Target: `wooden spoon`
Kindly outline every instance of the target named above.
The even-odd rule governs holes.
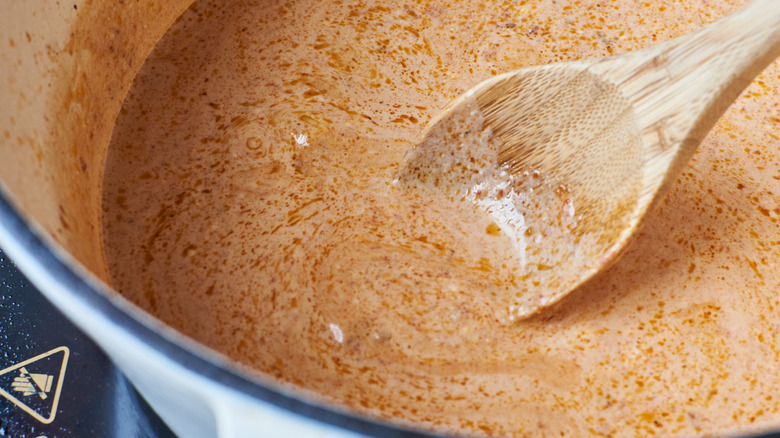
[[[449,152],[456,158],[446,163],[432,163],[442,156],[441,143],[425,141],[447,129],[452,134],[454,117],[462,117],[465,109],[500,142],[496,165],[514,175],[531,170],[549,176],[570,188],[580,220],[573,234],[598,234],[598,241],[607,244],[584,250],[594,260],[580,268],[562,272],[554,290],[529,299],[515,317],[526,317],[555,302],[616,259],[636,232],[647,212],[658,203],[718,119],[752,80],[780,54],[780,0],[754,0],[740,10],[696,32],[651,48],[606,58],[553,64],[523,69],[497,76],[481,83],[453,102],[430,123],[421,143],[406,155],[399,174],[399,180],[424,181],[433,172],[448,172],[465,168],[475,160],[472,152],[461,144]],[[435,178],[439,187],[440,175]]]

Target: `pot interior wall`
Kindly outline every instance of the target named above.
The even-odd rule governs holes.
[[[165,31],[193,0],[146,1],[112,0],[80,0],[68,2],[55,2],[44,0],[6,2],[0,15],[0,75],[0,184],[21,210],[88,270],[104,281],[109,279],[104,259],[101,226],[101,191],[104,162],[114,123],[124,97],[143,61]]]

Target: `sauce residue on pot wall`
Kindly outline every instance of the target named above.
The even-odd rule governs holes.
[[[109,150],[104,185],[104,242],[114,287],[134,302],[185,334],[249,367],[360,411],[437,430],[496,435],[689,435],[780,426],[780,328],[777,324],[780,282],[780,212],[778,144],[780,133],[780,70],[775,63],[752,85],[709,136],[659,209],[620,262],[542,315],[509,325],[494,312],[521,261],[511,239],[478,207],[470,209],[412,188],[403,193],[392,184],[400,161],[430,119],[452,99],[480,81],[498,73],[533,64],[604,55],[644,47],[686,33],[735,9],[742,1],[520,1],[397,1],[197,3],[168,31],[144,65],[121,111]]]

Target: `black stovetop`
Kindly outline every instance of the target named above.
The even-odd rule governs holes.
[[[98,437],[141,438],[174,437],[171,432],[97,346],[66,319],[35,289],[0,250],[0,438],[67,438]]]

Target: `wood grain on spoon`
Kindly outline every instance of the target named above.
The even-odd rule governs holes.
[[[429,125],[421,143],[406,155],[397,179],[406,184],[424,183],[475,200],[475,186],[505,187],[500,191],[494,190],[488,213],[500,220],[506,220],[506,214],[497,215],[494,206],[510,197],[526,199],[534,189],[518,195],[530,171],[543,177],[548,192],[560,186],[570,194],[577,223],[561,232],[575,236],[571,247],[557,252],[556,271],[539,289],[520,298],[514,317],[523,318],[555,302],[616,259],[653,205],[657,204],[714,124],[742,91],[767,65],[780,55],[780,3],[776,0],[755,0],[733,14],[694,33],[654,47],[617,56],[528,68],[500,75],[483,82],[453,102]],[[514,209],[523,228],[535,224],[550,228],[561,224],[543,208],[529,208],[527,204]]]

